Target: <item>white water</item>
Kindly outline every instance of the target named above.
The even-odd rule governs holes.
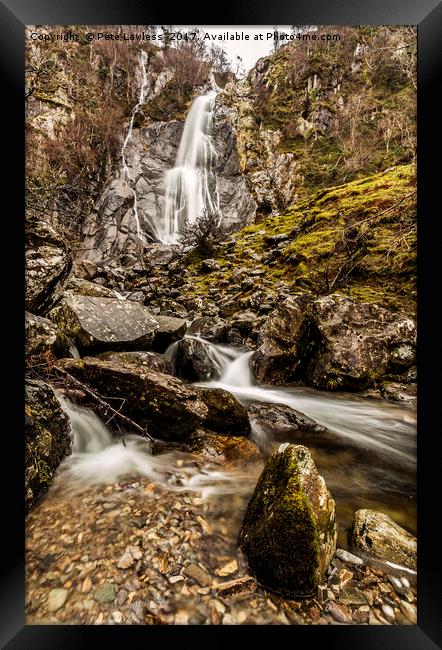
[[[179,233],[185,223],[194,223],[205,209],[209,214],[217,213],[219,206],[219,200],[213,166],[216,157],[216,153],[212,141],[212,130],[213,114],[216,92],[211,91],[206,94],[196,98],[193,102],[186,120],[174,168],[168,171],[165,178],[165,194],[162,220],[157,229],[159,239],[164,243],[172,244],[177,242]]]
[[[123,143],[121,151],[122,163],[121,176],[126,185],[133,194],[133,207],[137,238],[143,243],[147,243],[143,229],[142,231],[138,210],[138,200],[137,195],[132,183],[125,153],[128,144],[132,136],[134,120],[136,115],[143,104],[145,99],[148,82],[146,69],[147,57],[147,53],[141,50],[140,55],[140,66],[139,68],[141,80],[138,101],[132,111],[131,117],[127,133]]]
[[[76,405],[58,395],[58,399],[70,420],[73,440],[71,456],[64,461],[60,467],[57,480],[58,484],[62,483],[64,489],[91,484],[106,484],[113,483],[123,477],[144,477],[174,491],[192,491],[204,500],[213,494],[238,493],[238,487],[246,484],[245,477],[239,472],[225,472],[214,470],[200,470],[195,465],[193,457],[182,452],[171,452],[156,456],[152,455],[149,442],[135,435],[126,435],[124,445],[119,437],[115,437],[99,417],[87,409]]]

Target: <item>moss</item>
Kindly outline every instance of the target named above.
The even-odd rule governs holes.
[[[240,537],[240,543],[248,559],[251,568],[259,581],[268,588],[292,597],[310,595],[314,590],[318,579],[319,559],[319,545],[316,519],[306,495],[300,484],[299,469],[294,451],[287,450],[283,453],[275,452],[268,462],[258,481],[255,491],[248,505]]]

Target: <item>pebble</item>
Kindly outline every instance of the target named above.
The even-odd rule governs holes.
[[[135,562],[135,561],[132,555],[129,551],[126,551],[120,558],[118,561],[117,567],[121,569],[127,569],[133,566]]]
[[[123,618],[123,614],[119,611],[117,610],[111,613],[111,620],[115,623],[119,624],[122,623]]]
[[[354,565],[359,566],[363,564],[363,561],[358,557],[343,549],[337,549],[335,554],[337,558],[343,562],[349,563]]]
[[[181,575],[177,575],[175,576],[171,576],[168,578],[170,583],[173,584],[184,580],[184,577]]]
[[[355,587],[348,586],[344,588],[341,592],[339,596],[339,600],[342,604],[349,605],[366,605],[367,601],[362,591]]]
[[[404,615],[411,623],[416,624],[417,624],[417,612],[416,608],[412,605],[405,601],[401,601],[399,605],[401,611]]]
[[[88,577],[86,577],[82,584],[81,591],[82,593],[86,593],[90,591],[92,588],[92,582],[90,578]]]
[[[341,623],[348,624],[352,623],[352,617],[349,611],[344,607],[333,601],[330,601],[326,607],[326,611],[328,611],[336,621]]]
[[[109,583],[105,583],[96,589],[94,596],[95,600],[101,603],[111,603],[115,598],[115,589],[113,585]]]
[[[232,561],[226,564],[214,572],[219,576],[224,577],[232,574],[237,572],[238,570],[238,564],[236,560],[232,560]]]
[[[122,589],[118,592],[117,597],[117,602],[118,606],[122,606],[126,601],[128,597],[128,592],[124,589]]]
[[[50,612],[55,612],[62,608],[66,601],[69,592],[65,589],[58,588],[50,591],[48,597],[48,608]]]
[[[256,590],[256,583],[254,579],[250,577],[241,578],[227,582],[217,586],[216,589],[218,596],[225,598],[241,593],[252,591]]]
[[[183,574],[191,578],[197,582],[202,586],[207,586],[211,584],[212,580],[209,574],[202,568],[195,564],[190,564],[183,569]]]
[[[389,605],[383,604],[382,607],[382,611],[386,618],[391,622],[395,622],[396,619],[393,608]]]
[[[140,622],[144,622],[144,620],[146,613],[147,608],[145,604],[140,600],[135,600],[131,605],[131,610],[135,615]]]

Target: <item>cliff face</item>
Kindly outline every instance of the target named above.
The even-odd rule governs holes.
[[[279,49],[275,54],[259,60],[243,82],[227,85],[219,100],[236,113],[240,167],[249,179],[260,214],[277,213],[316,190],[347,182],[414,159],[416,100],[415,60],[416,50],[415,36],[411,28],[338,28],[341,38],[338,43],[304,42],[292,43]]]

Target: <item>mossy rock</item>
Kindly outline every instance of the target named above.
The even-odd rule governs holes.
[[[63,459],[68,456],[71,450],[71,430],[69,420],[60,405],[51,386],[41,381],[30,380],[26,382],[25,395],[25,499],[26,509],[29,509],[50,486],[57,468]]]
[[[257,579],[264,587],[288,597],[298,597],[311,596],[322,579],[336,549],[337,527],[335,512],[335,504],[306,447],[285,443],[269,458],[259,479],[254,492],[249,502],[240,533],[239,542],[246,556],[251,570]]]
[[[251,428],[246,408],[228,391],[218,388],[209,388],[200,390],[201,397],[208,409],[208,414],[205,422],[205,426],[212,430],[226,435],[237,436],[248,436],[251,432]]]

